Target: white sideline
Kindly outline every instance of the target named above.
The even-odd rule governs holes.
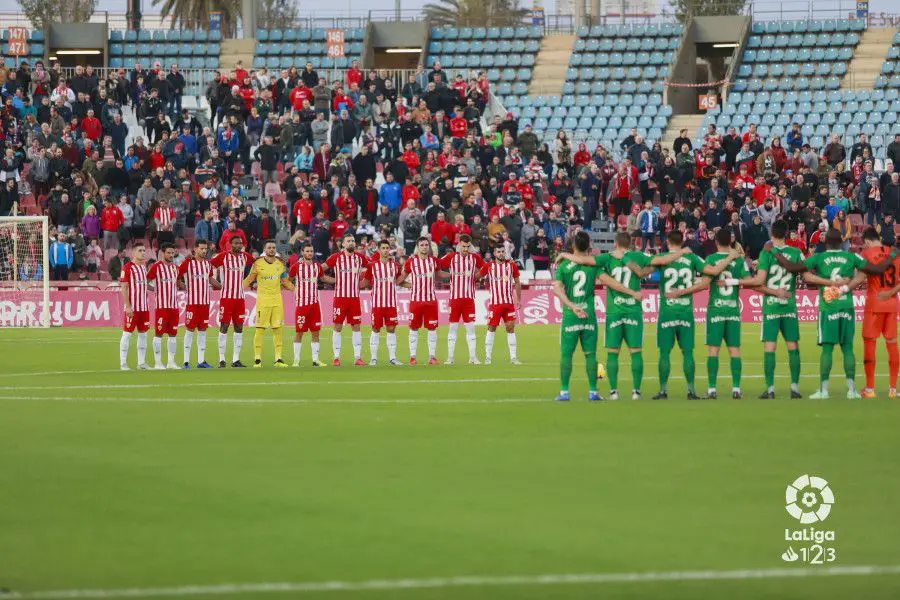
[[[90,589],[55,590],[27,592],[11,592],[0,596],[5,600],[78,600],[128,598],[171,597],[210,595],[235,595],[269,593],[349,592],[362,591],[480,587],[517,586],[597,585],[690,581],[733,581],[766,579],[893,575],[900,575],[900,565],[884,566],[861,566],[799,567],[785,567],[765,569],[650,572],[526,575],[514,576],[466,576],[441,578],[351,581],[301,582],[269,582],[236,584],[198,585],[152,588]]]
[[[549,396],[538,398],[494,398],[488,399],[466,398],[452,398],[442,399],[420,398],[400,399],[396,398],[386,399],[338,398],[317,399],[245,398],[174,398],[152,397],[98,397],[94,396],[84,397],[60,396],[0,396],[0,402],[15,401],[60,401],[72,403],[91,402],[132,403],[201,404],[298,405],[316,405],[339,404],[362,405],[414,404],[431,405],[491,404],[546,403],[553,399]],[[0,600],[5,598],[0,593]]]

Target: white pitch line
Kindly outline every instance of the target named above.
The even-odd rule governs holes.
[[[126,598],[175,597],[211,595],[237,595],[271,593],[302,593],[380,591],[397,591],[401,590],[482,587],[634,584],[661,582],[702,581],[733,581],[783,579],[802,579],[836,577],[862,577],[900,574],[900,565],[884,566],[860,566],[802,567],[786,567],[763,569],[611,573],[557,574],[498,576],[469,576],[410,579],[351,581],[233,583],[213,585],[196,585],[150,588],[49,590],[29,592],[11,592],[0,597],[10,600],[88,600]]]
[[[360,380],[317,380],[271,381],[264,382],[265,387],[276,386],[344,385],[353,386],[413,384],[419,383],[432,384],[444,384],[471,383],[475,384],[490,383],[559,381],[558,377],[533,378],[438,379]],[[9,391],[82,390],[107,389],[111,390],[154,389],[171,387],[186,388],[210,388],[225,387],[229,388],[250,387],[258,388],[262,383],[258,381],[254,382],[239,381],[229,382],[181,382],[167,381],[153,384],[70,385],[36,386],[0,386],[0,394]],[[755,374],[742,375],[742,380],[753,379],[763,379],[765,375]],[[644,375],[643,381],[658,381],[658,376]],[[818,374],[800,374],[801,378],[819,378]],[[791,376],[784,374],[775,374],[775,379],[787,379]],[[730,375],[726,372],[721,378],[730,382]],[[701,384],[705,378],[701,375],[697,379]]]
[[[132,403],[197,404],[295,405],[327,405],[331,404],[366,405],[414,404],[431,405],[458,405],[538,403],[545,403],[553,399],[549,396],[538,398],[491,398],[487,399],[469,398],[450,398],[440,399],[420,398],[400,399],[396,398],[386,399],[338,398],[319,399],[239,398],[174,398],[152,397],[108,397],[34,396],[0,396],[0,403],[7,401],[60,401],[73,403],[90,402]],[[0,600],[4,600],[1,593]]]

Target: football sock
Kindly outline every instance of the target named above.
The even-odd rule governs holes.
[[[177,338],[174,336],[169,336],[167,340],[167,358],[169,364],[175,364],[175,359],[177,347]]]
[[[475,326],[474,322],[472,323],[465,323],[464,325],[466,333],[466,340],[468,347],[469,354],[469,358],[472,359],[477,358],[476,353],[476,333]]]
[[[834,344],[824,344],[821,346],[820,363],[820,379],[822,391],[827,391],[827,385],[832,367]]]
[[[302,342],[295,341],[293,344],[293,358],[294,362],[299,362],[301,357]]]
[[[333,355],[334,359],[339,359],[341,354],[342,341],[341,332],[333,331],[332,334],[332,343]]]
[[[667,387],[667,383],[670,376],[671,368],[670,351],[666,349],[660,349],[658,369],[659,375],[660,391],[665,391]]]
[[[610,389],[613,390],[617,390],[618,385],[619,363],[619,352],[608,352],[607,367]]]
[[[572,355],[570,354],[562,353],[560,359],[560,384],[562,392],[569,392],[569,384],[573,368],[572,359]],[[587,366],[587,372],[589,378],[590,376],[590,370]],[[596,379],[596,368],[594,374]],[[596,365],[596,357],[594,361]]]
[[[898,379],[898,370],[900,370],[900,352],[898,352],[898,345],[896,340],[886,343],[888,355],[889,375],[889,387],[896,388]]]
[[[410,358],[416,358],[417,354],[418,334],[418,330],[412,330],[412,328],[409,332],[409,352]]]
[[[263,345],[264,341],[264,336],[265,330],[259,327],[256,327],[254,335],[254,356],[256,360],[260,360],[262,356]]]
[[[189,363],[190,361],[191,352],[193,341],[193,336],[194,332],[186,329],[183,341],[183,363]],[[199,352],[200,341],[198,335],[198,350]],[[198,362],[202,362],[202,360],[198,355]]]
[[[380,340],[380,333],[373,330],[370,334],[369,344],[370,346],[370,360],[377,360],[379,346]]]
[[[764,376],[766,388],[771,392],[774,388],[775,369],[776,361],[776,355],[774,351],[765,351],[763,358]]]
[[[281,327],[277,327],[272,329],[273,339],[274,343],[275,359],[276,361],[282,359],[283,344],[282,329]]]
[[[448,348],[448,355],[447,353],[448,360],[453,360],[455,352],[455,348],[457,337],[458,323],[450,323],[448,330],[447,344]]]
[[[206,338],[207,333],[206,330],[199,330],[197,334],[197,357],[198,363],[205,362]]]
[[[507,332],[507,340],[510,358],[510,360],[517,360],[517,341],[515,332]]]
[[[236,362],[240,360],[240,356],[242,347],[242,332],[235,332],[233,335],[233,355],[232,362]]]
[[[147,337],[147,333],[143,332],[138,334],[137,343],[138,365],[142,365],[146,364]]]
[[[597,375],[598,371],[597,356],[595,352],[585,354],[585,365],[587,378],[590,392],[597,392]],[[567,358],[569,365],[569,373],[571,373],[572,367],[571,365],[572,361],[571,355]],[[568,379],[566,379],[566,385],[564,390],[568,392]]]
[[[438,339],[438,335],[437,330],[429,330],[427,334],[427,342],[429,353],[429,357],[436,357],[436,351]]]
[[[644,368],[644,363],[642,353],[641,351],[631,353],[631,366],[633,385],[633,390],[639,391],[641,386]]]
[[[162,348],[162,338],[157,336],[153,338],[152,342],[155,364],[162,364],[162,358],[161,354]]]
[[[799,349],[788,350],[788,355],[791,383],[792,389],[796,390],[799,389],[799,383],[801,368],[800,353]]]
[[[715,391],[719,365],[719,356],[708,356],[707,361],[708,381],[709,379],[708,388]]]
[[[362,331],[353,331],[351,336],[354,355],[355,360],[360,360],[361,356],[362,348]]]
[[[695,383],[696,365],[693,351],[688,351],[683,354],[683,368],[688,390],[692,392],[695,390]]]
[[[856,370],[855,355],[852,340],[851,342],[841,346],[842,352],[844,369],[846,378],[848,381],[848,385],[854,383]]]
[[[491,360],[492,356],[492,352],[495,332],[487,331],[485,339],[485,354],[486,360]]]
[[[876,339],[864,339],[864,367],[866,383],[866,387],[870,389],[874,389],[875,385],[876,344]]]
[[[396,360],[397,338],[395,333],[388,332],[386,335],[387,346],[390,360]]]
[[[225,357],[227,340],[227,333],[222,333],[220,332],[218,336],[218,347],[219,361],[221,362],[225,361]]]
[[[130,339],[132,335],[130,332],[123,332],[120,341],[120,365],[126,365],[127,361]]]
[[[739,389],[741,384],[742,368],[742,361],[741,357],[731,357],[730,364],[732,379],[733,389]]]
[[[314,361],[318,362],[319,358],[320,342],[311,342],[311,350],[313,362]]]

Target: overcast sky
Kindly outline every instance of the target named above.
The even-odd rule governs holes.
[[[305,15],[313,14],[325,16],[345,15],[352,10],[353,14],[359,14],[370,9],[375,10],[393,10],[395,5],[394,0],[298,0]],[[870,9],[871,13],[889,12],[896,13],[900,12],[896,0],[870,0]],[[99,0],[98,9],[125,13],[127,5],[127,0]],[[401,0],[402,9],[418,10],[429,0]],[[824,8],[843,6],[852,6],[852,2],[835,0],[830,2],[826,0],[817,0],[817,6]],[[142,0],[144,13],[155,13],[159,11],[152,6],[152,0]],[[555,12],[555,0],[543,0],[543,5],[549,14]],[[532,0],[520,0],[522,6],[528,6],[532,4]],[[762,3],[776,5],[776,0],[761,0]],[[785,6],[799,5],[800,2],[784,2]],[[0,6],[12,1],[14,0],[0,0]],[[663,5],[663,0],[658,3]]]

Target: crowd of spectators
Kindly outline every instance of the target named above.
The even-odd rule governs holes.
[[[271,74],[265,69],[215,73],[204,92],[211,112],[199,116],[181,108],[186,82],[177,65],[97,71],[79,66],[69,78],[58,65],[21,63],[17,69],[0,69],[0,134],[0,215],[28,212],[25,198],[33,199],[31,211],[49,215],[52,224],[51,269],[55,279],[112,272],[131,239],[149,239],[153,244],[201,237],[222,248],[239,235],[249,249],[259,251],[263,240],[279,237],[294,250],[308,238],[321,259],[344,233],[351,230],[369,253],[379,239],[391,239],[401,260],[425,231],[439,253],[449,250],[463,233],[471,236],[480,253],[502,244],[523,266],[531,259],[536,270],[545,270],[573,231],[598,227],[630,230],[644,250],[663,250],[667,230],[682,229],[688,245],[701,255],[714,251],[715,232],[726,227],[754,259],[765,244],[775,219],[786,219],[790,226],[790,243],[808,253],[824,248],[824,230],[839,228],[849,248],[864,222],[879,228],[885,242],[892,245],[900,197],[900,182],[893,166],[900,157],[900,132],[892,139],[880,170],[864,134],[848,149],[835,135],[824,148],[811,148],[796,125],[784,138],[761,139],[754,126],[722,135],[711,125],[697,148],[689,131],[683,131],[670,149],[646,140],[635,130],[616,148],[588,147],[561,131],[552,139],[543,139],[511,113],[482,120],[492,96],[485,73],[467,80],[444,72],[439,63],[397,82],[386,70],[361,71],[356,63],[330,83],[309,64]],[[130,111],[138,125],[128,128],[125,111]]]

